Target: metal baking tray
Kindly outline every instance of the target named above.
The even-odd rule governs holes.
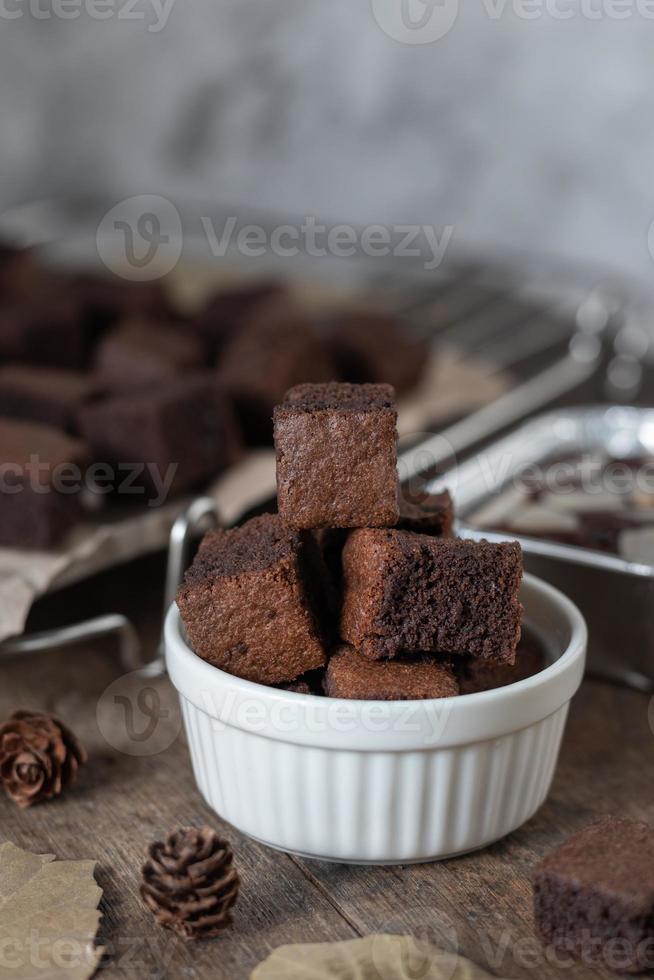
[[[451,489],[460,523],[459,532],[465,536],[495,540],[518,540],[523,547],[526,570],[557,586],[577,604],[587,618],[590,639],[589,672],[649,692],[654,691],[654,565],[636,563],[614,555],[581,547],[520,535],[482,531],[472,525],[471,516],[507,488],[511,480],[528,464],[544,464],[555,457],[602,452],[620,458],[654,455],[654,409],[611,406],[563,409],[548,412],[535,417],[429,484],[430,491],[445,484]]]

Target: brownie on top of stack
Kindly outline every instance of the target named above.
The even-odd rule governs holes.
[[[533,657],[523,666],[519,648],[522,609],[518,596],[523,568],[519,544],[469,541],[452,536],[452,501],[447,493],[427,497],[425,506],[403,503],[397,477],[397,432],[393,390],[389,385],[326,383],[292,387],[274,413],[279,514],[255,518],[238,528],[208,534],[178,594],[178,604],[190,641],[198,655],[226,671],[256,682],[340,698],[390,700],[448,697],[513,682],[541,669],[543,660]],[[477,686],[473,664],[484,664]],[[320,668],[325,668],[319,691],[316,686]]]

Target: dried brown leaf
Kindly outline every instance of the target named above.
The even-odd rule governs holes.
[[[447,952],[414,937],[381,934],[343,942],[283,946],[274,951],[251,975],[251,980],[492,980],[491,975],[463,957]]]
[[[100,918],[98,906],[102,893],[93,876],[95,861],[56,861],[53,855],[38,855],[22,850],[11,843],[3,843],[0,847],[0,980],[88,980],[95,972],[103,950],[93,945]]]

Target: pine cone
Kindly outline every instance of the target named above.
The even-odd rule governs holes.
[[[231,923],[231,909],[238,897],[239,877],[233,866],[233,857],[229,843],[222,839],[210,828],[205,826],[201,828],[182,828],[170,833],[165,842],[154,842],[149,849],[149,858],[142,870],[141,896],[160,924],[187,940],[208,938],[215,935]]]
[[[17,711],[0,728],[0,780],[8,796],[23,809],[41,800],[57,797],[76,777],[79,766],[87,761],[87,754],[74,735],[63,723],[53,716],[25,711]]]

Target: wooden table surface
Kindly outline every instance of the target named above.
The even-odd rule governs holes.
[[[48,709],[65,719],[85,742],[91,757],[76,786],[61,800],[21,811],[3,796],[0,800],[0,837],[37,852],[50,852],[63,859],[92,858],[98,861],[97,878],[104,891],[100,942],[108,948],[101,975],[110,978],[221,978],[241,980],[279,944],[354,938],[376,932],[414,933],[461,952],[496,976],[515,978],[601,978],[613,975],[601,968],[559,964],[534,940],[530,875],[535,862],[551,847],[601,813],[620,813],[654,822],[653,764],[654,742],[647,696],[588,680],[573,703],[558,771],[549,800],[530,822],[508,838],[481,852],[439,863],[402,867],[362,867],[313,862],[265,849],[221,822],[205,805],[195,787],[174,693],[166,678],[135,684],[123,679],[110,644],[103,644],[9,660],[1,665],[0,718],[19,707]],[[232,842],[243,885],[232,929],[214,940],[189,946],[156,925],[138,896],[139,871],[147,844],[178,825],[205,822],[221,830]],[[31,625],[77,618],[100,610],[122,608],[138,622],[146,647],[152,649],[158,633],[162,561],[158,557],[117,578],[106,577],[43,603]],[[112,699],[117,691],[130,697],[135,716]],[[144,708],[142,713],[135,698],[144,686],[152,688]],[[138,741],[150,722],[151,737]]]

